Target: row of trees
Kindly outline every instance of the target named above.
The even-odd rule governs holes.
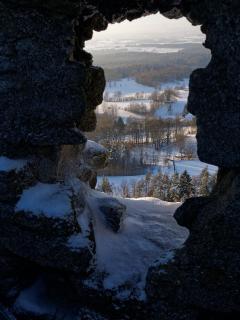
[[[168,88],[164,90],[161,90],[161,88],[155,90],[151,93],[150,94],[142,92],[137,92],[133,95],[126,96],[120,90],[116,91],[112,94],[110,94],[107,90],[104,94],[103,98],[105,102],[128,102],[142,100],[149,100],[153,102],[157,102],[161,104],[168,102],[174,102],[179,97],[178,90],[173,88]]]
[[[130,117],[126,123],[122,118],[110,113],[106,112],[98,115],[98,121],[96,130],[93,132],[88,134],[89,138],[104,144],[108,144],[125,141],[128,143],[130,142],[136,145],[141,144],[153,144],[156,148],[160,147],[161,143],[168,144],[172,141],[179,141],[180,137],[182,140],[187,126],[193,131],[195,127],[195,123],[193,121],[183,120],[178,117],[174,119],[165,119],[150,117],[146,117],[143,119],[131,119]]]
[[[89,139],[99,142],[106,147],[109,151],[110,156],[109,160],[109,164],[105,171],[100,173],[106,175],[130,175],[141,174],[146,168],[145,164],[150,166],[159,164],[162,160],[161,149],[170,150],[166,152],[166,160],[172,156],[178,155],[180,159],[193,159],[196,155],[196,148],[189,142],[185,132],[187,128],[194,130],[196,124],[185,121],[181,121],[180,118],[163,120],[165,119],[146,118],[141,121],[129,120],[126,124],[121,117],[118,118],[113,115],[105,113],[106,114],[99,114],[99,121],[95,131],[88,134]]]
[[[123,197],[132,198],[153,197],[170,202],[177,202],[186,200],[188,198],[195,196],[208,196],[212,190],[216,182],[216,175],[210,175],[207,166],[198,177],[191,177],[186,170],[181,174],[176,173],[170,176],[159,172],[155,175],[147,173],[144,178],[130,185],[125,181],[119,188],[110,183],[107,177],[104,177],[98,187],[99,190],[109,194],[121,195]]]

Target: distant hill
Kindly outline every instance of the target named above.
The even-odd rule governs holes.
[[[154,43],[154,46],[160,48],[178,48],[179,52],[162,53],[148,52],[128,52],[127,49],[115,50],[114,49],[93,51],[94,64],[102,66],[104,68],[107,81],[117,80],[128,77],[133,78],[138,82],[145,85],[157,87],[162,82],[177,80],[189,77],[192,71],[197,68],[206,66],[210,60],[210,52],[200,44],[193,43],[179,44],[167,44],[159,45]],[[141,51],[146,47],[153,46],[153,44],[150,43],[146,44],[141,44]],[[139,46],[136,45],[136,50],[139,50]]]

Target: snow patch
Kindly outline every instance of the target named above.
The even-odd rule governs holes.
[[[72,251],[79,251],[80,249],[87,248],[89,245],[89,239],[85,237],[81,234],[77,234],[70,236],[68,240],[67,245]]]
[[[144,291],[147,273],[150,266],[154,264],[157,260],[165,264],[173,255],[173,250],[181,246],[186,239],[188,233],[186,229],[179,227],[173,217],[173,213],[181,203],[169,203],[153,198],[131,199],[117,199],[128,207],[121,231],[117,234],[106,228],[101,220],[100,213],[98,207],[98,198],[107,197],[103,194],[98,192],[93,192],[92,196],[89,196],[88,203],[95,219],[94,227],[96,243],[96,261],[97,267],[96,280],[98,283],[97,275],[103,274],[103,287],[113,291],[119,299],[137,298],[141,300],[145,299],[145,291]],[[86,282],[93,287],[96,286],[94,277]]]
[[[162,105],[159,108],[155,113],[155,117],[158,117],[164,119],[170,119],[168,118],[174,119],[177,117],[184,117],[186,120],[186,115],[188,120],[192,120],[194,116],[188,113],[187,115],[184,114],[185,110],[185,107],[187,103],[189,92],[188,88],[184,90],[178,90],[179,98],[178,96],[177,101],[170,103]]]
[[[153,87],[147,86],[137,83],[134,79],[124,78],[125,79],[120,79],[122,80],[108,82],[106,86],[105,92],[108,92],[110,96],[111,96],[115,95],[113,94],[119,91],[121,92],[123,96],[135,95],[136,92],[147,93],[151,93],[156,89]]]
[[[16,159],[18,160],[8,158],[3,156],[1,156],[0,159],[0,171],[3,171],[8,172],[12,170],[20,171],[23,167],[27,165],[28,161],[29,160],[23,159]]]
[[[37,183],[36,185],[28,189],[24,190],[17,204],[16,203],[15,211],[21,211],[30,212],[36,215],[44,215],[50,218],[62,218],[67,215],[71,213],[72,209],[71,210],[70,188],[60,184],[51,184]]]
[[[93,153],[93,152],[98,153],[102,153],[106,152],[106,149],[102,146],[94,141],[90,140],[87,140],[86,144],[85,145],[84,151],[90,152]]]

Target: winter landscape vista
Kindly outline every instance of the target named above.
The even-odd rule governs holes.
[[[82,1],[79,6],[73,1],[59,1],[59,4],[22,1],[20,6],[0,0],[0,96],[0,103],[5,106],[2,117],[0,167],[0,320],[158,320],[202,320],[212,307],[208,320],[217,319],[221,297],[208,301],[204,285],[210,283],[210,290],[223,279],[224,268],[212,248],[226,236],[231,228],[224,229],[223,237],[205,225],[206,219],[212,227],[211,217],[231,196],[225,191],[230,186],[228,169],[234,167],[230,160],[221,155],[213,158],[218,146],[214,142],[219,130],[211,131],[209,123],[220,121],[219,110],[208,114],[208,98],[217,101],[217,93],[207,94],[208,70],[223,57],[211,61],[211,52],[207,49],[213,38],[213,31],[209,40],[203,32],[212,24],[206,23],[207,27],[199,27],[206,21],[192,9],[197,3],[181,7],[181,1],[168,1],[174,4],[159,6],[165,15],[157,14],[156,1],[137,1],[136,10],[129,4],[115,3],[117,10],[103,1]],[[214,267],[210,264],[201,265],[205,251],[212,255]],[[220,130],[236,123],[230,117],[236,111],[225,114],[227,124],[219,126]],[[202,232],[208,235],[202,240],[204,249],[197,251]],[[203,97],[199,113],[192,107],[198,104],[201,93]],[[206,205],[210,214],[201,215]],[[209,150],[203,137],[209,137]],[[215,88],[215,78],[210,78],[213,84],[208,87]],[[233,63],[227,72],[235,72]],[[234,95],[229,93],[223,104]],[[9,44],[4,43],[6,31]],[[22,75],[13,79],[16,72]],[[221,69],[213,75],[224,73]],[[179,308],[184,300],[184,308]],[[227,149],[228,143],[222,145]]]

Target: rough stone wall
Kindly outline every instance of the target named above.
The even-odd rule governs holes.
[[[240,17],[240,5],[238,0],[135,0],[131,1],[61,0],[42,1],[38,0],[0,0],[0,155],[16,159],[28,157],[32,160],[31,164],[18,172],[1,172],[0,178],[1,188],[0,207],[2,259],[6,266],[14,265],[18,259],[17,255],[29,258],[29,229],[32,236],[37,232],[40,238],[46,228],[36,220],[23,219],[19,225],[19,214],[10,217],[19,198],[25,188],[34,186],[39,182],[57,183],[58,179],[58,169],[66,145],[84,145],[86,140],[81,131],[93,130],[96,122],[94,109],[101,101],[105,83],[102,69],[92,66],[92,56],[83,50],[84,42],[92,37],[93,30],[101,31],[107,27],[108,23],[119,22],[125,19],[131,20],[147,14],[159,12],[170,18],[185,16],[194,24],[202,24],[202,30],[206,35],[206,47],[212,51],[212,60],[205,69],[197,70],[191,75],[188,108],[197,118],[198,134],[198,153],[201,160],[221,167],[216,189],[210,198],[189,199],[176,214],[177,221],[190,229],[190,236],[183,249],[179,251],[171,264],[154,268],[149,272],[147,289],[149,300],[148,310],[152,319],[158,318],[160,314],[167,319],[217,319],[221,316],[239,317],[239,292],[240,284],[239,267],[240,259],[239,252],[240,236],[239,205],[240,115],[239,109],[240,85],[239,66]],[[68,235],[78,228],[72,213],[66,221],[60,221],[60,231]],[[49,252],[45,246],[41,257],[52,267],[56,260],[48,261]],[[69,270],[77,257],[73,254],[64,265]],[[21,233],[25,240],[21,246],[13,235]],[[57,241],[54,245],[64,252],[64,244]],[[40,250],[37,236],[32,249]],[[5,274],[11,273],[11,268],[7,266],[2,274],[3,279]],[[51,238],[41,240],[49,244]],[[83,257],[89,262],[89,253]],[[35,258],[33,262],[44,263]],[[52,228],[50,220],[47,227]],[[80,146],[79,153],[84,149]]]
[[[0,55],[1,71],[1,111],[1,147],[0,151],[2,155],[17,157],[22,156],[27,156],[38,151],[40,147],[52,147],[67,144],[82,144],[85,140],[79,129],[80,122],[87,109],[90,113],[101,102],[103,89],[105,84],[103,73],[101,69],[92,67],[89,55],[72,58],[75,47],[75,31],[73,27],[72,19],[61,14],[53,14],[42,12],[33,8],[17,6],[11,7],[8,2],[0,2],[0,38],[1,50]]]

